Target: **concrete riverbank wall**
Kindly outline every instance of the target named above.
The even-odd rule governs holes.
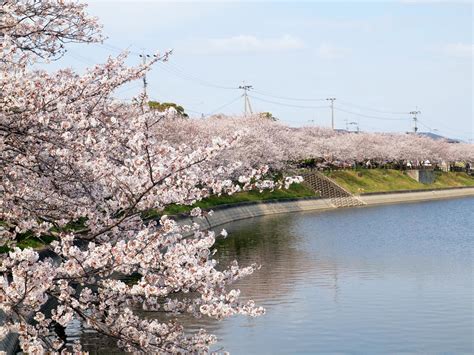
[[[370,194],[359,196],[367,205],[392,204],[408,202],[414,202],[452,198],[456,198],[474,196],[474,187],[470,188],[457,188],[433,190],[429,191],[405,192],[376,194]]]
[[[192,221],[198,223],[204,228],[211,228],[234,221],[261,216],[274,214],[310,211],[323,211],[336,209],[337,207],[331,203],[330,199],[314,198],[316,199],[309,199],[286,201],[274,201],[248,204],[230,205],[215,208],[212,216],[209,216],[205,219],[196,219],[184,218],[179,220],[179,224],[188,224]],[[454,188],[424,191],[408,192],[380,193],[357,196],[365,205],[356,207],[357,208],[368,206],[414,202],[474,196],[474,187],[471,188]]]

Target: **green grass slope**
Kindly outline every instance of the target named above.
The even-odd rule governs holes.
[[[436,176],[434,183],[430,184],[426,184],[420,183],[410,177],[405,173],[399,170],[383,169],[359,169],[357,170],[342,170],[327,172],[326,175],[351,192],[355,194],[374,192],[384,192],[402,190],[430,189],[454,187],[474,186],[474,177],[468,175],[462,172],[435,172]]]
[[[313,190],[306,186],[301,184],[293,184],[287,189],[279,189],[272,191],[262,191],[264,192],[253,191],[241,192],[230,195],[213,196],[204,199],[196,203],[192,206],[178,205],[170,205],[162,212],[158,213],[153,211],[148,213],[146,217],[156,217],[162,214],[172,215],[189,212],[193,207],[199,207],[202,209],[211,209],[217,206],[222,205],[232,204],[246,202],[253,202],[273,200],[279,200],[314,197],[318,196]]]

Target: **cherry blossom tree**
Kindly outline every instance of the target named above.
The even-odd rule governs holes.
[[[138,307],[172,314],[189,313],[196,317],[207,316],[219,319],[236,314],[255,316],[264,312],[251,301],[240,304],[238,290],[229,289],[228,285],[254,271],[255,265],[241,268],[235,263],[225,270],[217,270],[211,250],[217,235],[199,229],[198,224],[180,226],[165,215],[158,221],[144,221],[143,212],[149,209],[161,210],[171,203],[191,204],[211,194],[231,193],[252,188],[273,188],[275,183],[263,179],[266,168],[252,170],[237,183],[229,179],[239,167],[237,163],[219,167],[209,162],[238,142],[239,136],[235,133],[224,138],[204,139],[194,146],[182,144],[174,146],[160,141],[153,133],[153,128],[167,115],[150,110],[145,97],[135,105],[124,105],[112,99],[111,93],[122,84],[141,77],[155,61],[167,59],[167,52],[142,67],[129,68],[124,65],[125,53],[91,69],[81,76],[68,69],[52,73],[31,70],[30,65],[38,59],[57,59],[64,51],[63,43],[101,41],[96,20],[87,16],[84,5],[61,0],[41,1],[5,1],[2,5],[2,38],[0,95],[0,164],[2,172],[0,183],[0,241],[12,250],[1,256],[2,283],[0,287],[1,308],[5,316],[0,335],[18,333],[21,348],[27,353],[66,352],[64,340],[58,330],[77,318],[100,333],[117,340],[118,345],[128,351],[173,353],[207,351],[216,338],[203,331],[188,335],[177,321],[150,320],[139,317],[136,311]],[[14,246],[24,233],[31,233],[40,238],[53,240],[42,254],[29,248],[22,250]],[[120,276],[138,275],[138,282],[125,283]],[[51,314],[42,311],[46,303],[52,306]],[[201,211],[194,209],[192,215],[199,218]],[[73,351],[80,351],[80,344],[75,344]]]
[[[124,65],[126,53],[90,68],[82,76],[67,68],[53,73],[31,69],[36,60],[54,60],[62,55],[68,42],[97,42],[102,40],[97,20],[88,16],[84,4],[67,1],[5,0],[1,6],[0,97],[0,242],[12,250],[0,256],[2,283],[0,287],[0,307],[6,317],[0,334],[17,333],[23,350],[28,353],[68,352],[60,330],[76,317],[98,332],[116,340],[119,346],[130,352],[207,352],[215,337],[202,331],[190,335],[176,320],[162,321],[145,319],[138,316],[138,308],[171,314],[189,313],[196,317],[207,316],[220,319],[236,314],[255,316],[264,312],[252,302],[240,303],[238,290],[230,289],[233,282],[253,272],[256,266],[239,267],[236,262],[225,269],[216,268],[217,262],[212,257],[216,233],[201,230],[197,224],[181,226],[165,215],[158,221],[145,220],[144,211],[161,210],[171,204],[191,204],[210,195],[282,186],[265,179],[269,171],[279,171],[302,159],[317,158],[335,165],[372,160],[380,162],[430,159],[434,161],[473,160],[473,147],[467,144],[452,145],[412,135],[376,134],[347,134],[321,128],[292,128],[257,115],[249,118],[216,116],[203,120],[182,119],[171,112],[150,109],[145,96],[132,105],[113,100],[113,92],[123,84],[140,78],[156,61],[168,59],[169,53],[159,54],[145,65],[130,68]],[[22,250],[15,246],[26,232],[52,241],[41,254],[29,248]],[[127,276],[137,276],[137,281],[128,284],[122,280]],[[190,213],[198,219],[203,212],[196,208]],[[52,307],[51,313],[43,311],[46,303]],[[286,178],[285,186],[298,179]],[[80,351],[80,343],[71,350]]]
[[[201,138],[216,136],[225,137],[241,131],[241,140],[231,148],[221,155],[213,163],[223,165],[236,161],[243,162],[238,173],[266,164],[274,171],[288,169],[301,160],[312,159],[336,166],[346,167],[356,163],[365,163],[369,161],[377,165],[392,163],[403,167],[410,161],[419,162],[428,160],[433,163],[460,161],[472,161],[474,145],[462,143],[452,144],[445,140],[435,140],[421,135],[405,134],[337,132],[327,128],[313,127],[292,128],[278,122],[274,122],[256,115],[248,117],[237,117],[218,115],[206,119],[173,121],[162,120],[156,127],[156,136],[174,146],[184,143],[191,146],[199,144]]]
[[[289,162],[300,159],[302,150],[297,137],[297,130],[256,114],[249,117],[229,117],[220,115],[211,117],[206,119],[194,120],[180,119],[179,121],[163,120],[157,125],[154,135],[174,146],[178,146],[184,142],[190,146],[198,146],[203,138],[210,139],[215,136],[222,137],[227,137],[239,132],[241,138],[232,147],[221,153],[217,159],[212,161],[213,164],[227,166],[237,161],[241,164],[236,173],[245,175],[253,169],[257,169],[261,166],[266,165],[273,171],[279,171],[287,167]]]

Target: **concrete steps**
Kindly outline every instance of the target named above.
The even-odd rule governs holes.
[[[318,172],[312,172],[303,174],[304,182],[305,184],[320,194],[321,198],[328,199],[336,208],[345,207],[361,206],[365,205],[365,202],[353,195],[335,182],[322,174]]]

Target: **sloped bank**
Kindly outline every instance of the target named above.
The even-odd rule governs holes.
[[[315,198],[284,201],[267,201],[255,203],[245,203],[219,206],[213,209],[214,213],[204,219],[198,219],[187,217],[178,219],[180,224],[186,224],[192,221],[198,223],[204,228],[212,228],[227,223],[244,219],[274,214],[298,212],[311,211],[323,211],[336,209],[329,199]],[[376,193],[366,194],[357,197],[364,202],[366,206],[371,206],[424,201],[474,196],[474,187],[464,187],[460,188],[438,189],[437,190],[409,191]]]

